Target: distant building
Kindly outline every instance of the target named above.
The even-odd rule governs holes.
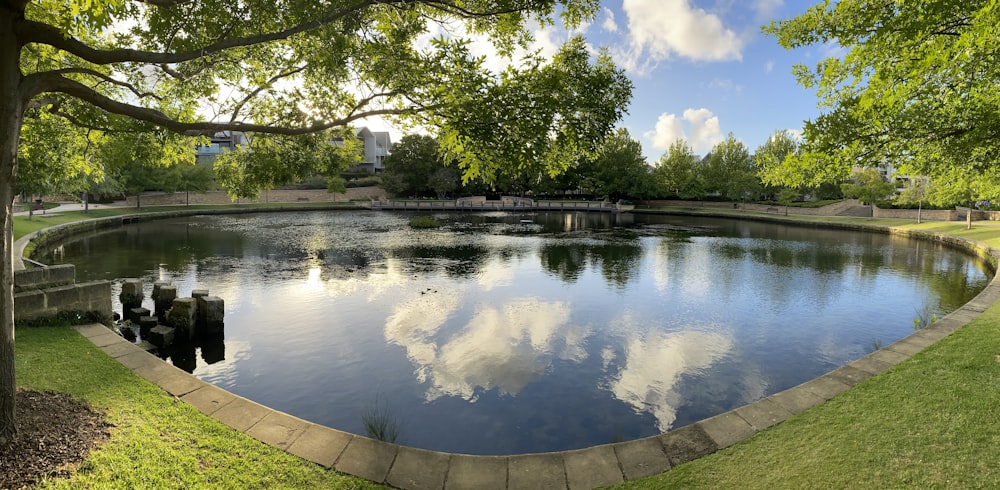
[[[196,164],[210,164],[215,158],[218,155],[224,151],[232,150],[239,146],[248,144],[248,141],[244,133],[239,131],[223,131],[217,133],[210,139],[210,145],[198,145],[196,148]]]
[[[389,132],[381,131],[372,131],[366,127],[361,127],[356,132],[356,136],[361,141],[363,146],[362,155],[362,161],[352,167],[352,170],[359,171],[365,171],[372,174],[379,173],[384,169],[383,163],[385,158],[391,150],[393,144]]]

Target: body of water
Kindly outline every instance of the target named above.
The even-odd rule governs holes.
[[[427,449],[474,454],[509,454],[571,449],[648,436],[701,420],[814,378],[910,334],[915,328],[962,305],[984,288],[991,276],[979,261],[940,245],[884,235],[709,218],[571,213],[521,213],[437,214],[443,228],[417,231],[406,226],[412,214],[330,211],[193,217],[141,223],[75,240],[54,250],[46,261],[76,263],[78,280],[143,278],[148,294],[154,280],[169,280],[186,296],[194,289],[207,289],[226,300],[225,342],[181,363],[204,380],[268,406],[337,429],[365,435],[364,416],[378,411],[399,425],[399,443]]]

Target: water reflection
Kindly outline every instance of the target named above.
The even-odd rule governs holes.
[[[499,309],[486,305],[479,305],[466,325],[450,335],[438,334],[449,315],[458,305],[457,298],[450,295],[427,294],[399,305],[387,322],[385,329],[386,339],[406,348],[407,354],[416,367],[415,374],[418,382],[429,384],[424,399],[431,401],[443,396],[456,396],[474,402],[476,394],[484,390],[496,390],[502,395],[517,395],[528,384],[543,375],[555,359],[578,361],[587,356],[581,345],[586,333],[568,326],[571,307],[566,303],[549,303],[530,298],[513,299]]]
[[[208,217],[143,224],[140,233],[129,227],[67,243],[54,259],[76,262],[80,281],[110,276],[170,280],[182,290],[207,289],[226,300],[227,332],[224,342],[178,351],[175,362],[193,370],[195,375],[259,402],[315,422],[361,434],[360,414],[377,398],[399,412],[407,444],[437,450],[491,455],[567,449],[650,435],[705,418],[810,379],[865,354],[875,338],[888,343],[911,332],[915,314],[942,314],[969,300],[989,279],[978,263],[939,246],[883,236],[700,218],[570,213],[511,213],[435,214],[444,227],[434,230],[411,230],[407,213],[317,213]]]
[[[620,372],[614,375],[608,387],[615,397],[630,404],[637,411],[649,411],[656,417],[658,430],[669,431],[677,417],[677,409],[685,404],[687,396],[677,388],[682,376],[699,376],[732,349],[733,341],[730,336],[718,333],[694,331],[671,333],[651,332],[644,336],[634,335],[624,339],[624,358]],[[610,364],[615,361],[613,354],[608,354],[604,361]]]

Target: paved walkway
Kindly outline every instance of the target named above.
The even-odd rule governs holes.
[[[83,203],[75,202],[59,202],[58,206],[41,211],[34,211],[32,214],[37,217],[42,218],[48,215],[57,215],[61,212],[78,211],[82,211],[86,208]],[[126,207],[125,201],[116,201],[116,202],[104,204],[92,203],[89,204],[89,209],[118,208]],[[18,211],[13,213],[14,216],[28,216],[30,211]],[[21,202],[14,202],[14,209],[24,208]]]
[[[330,469],[405,489],[589,489],[652,475],[732,445],[756,433],[822,403],[906,359],[965,325],[1000,299],[1000,283],[997,276],[976,298],[937,322],[893,344],[813,380],[714,417],[653,437],[571,451],[507,456],[477,456],[429,451],[391,444],[321,426],[269,408],[210,385],[148,353],[98,323],[77,328],[98,347],[136,373],[209,416],[259,440]]]

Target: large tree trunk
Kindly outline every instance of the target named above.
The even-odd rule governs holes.
[[[21,76],[19,61],[20,47],[13,33],[13,17],[7,9],[0,9],[0,205],[2,209],[3,237],[0,247],[0,331],[0,447],[12,441],[17,437],[14,408],[15,390],[15,374],[14,351],[12,234],[14,186],[17,168],[17,151],[23,115],[23,109],[19,91]]]

